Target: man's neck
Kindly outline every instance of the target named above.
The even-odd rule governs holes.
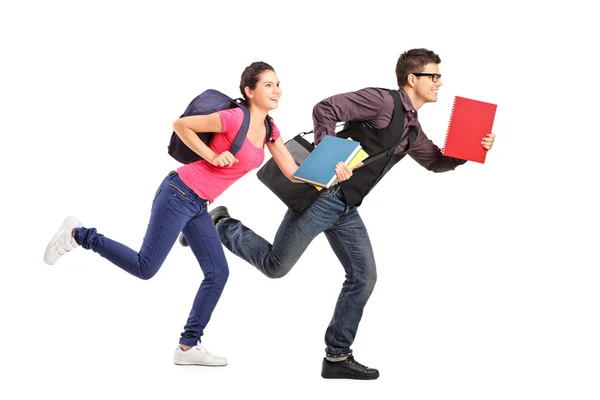
[[[425,103],[423,100],[419,100],[419,99],[416,95],[416,93],[412,87],[408,86],[402,86],[401,88],[408,96],[414,108],[414,109],[418,111],[424,104]]]

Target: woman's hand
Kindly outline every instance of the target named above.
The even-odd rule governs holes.
[[[210,161],[212,165],[216,166],[225,167],[230,167],[235,163],[239,161],[239,160],[234,157],[228,150],[224,152],[217,155]]]

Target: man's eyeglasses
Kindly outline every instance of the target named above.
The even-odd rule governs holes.
[[[430,76],[433,82],[438,82],[442,75],[441,74],[433,73],[412,73],[413,75],[418,76]]]

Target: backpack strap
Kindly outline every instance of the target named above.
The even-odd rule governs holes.
[[[237,134],[232,144],[230,152],[234,155],[240,150],[243,144],[248,132],[250,123],[250,113],[248,107],[243,104],[241,98],[233,100],[233,101],[237,107],[241,108],[243,112],[243,121]],[[265,143],[271,140],[272,133],[271,130],[271,126],[267,118],[265,118],[265,129],[266,127]]]
[[[241,108],[243,112],[243,120],[239,130],[232,144],[230,151],[232,155],[235,155],[241,148],[247,135],[249,129],[250,119],[250,113],[248,108],[239,101],[242,99],[235,99],[233,101],[237,107]]]

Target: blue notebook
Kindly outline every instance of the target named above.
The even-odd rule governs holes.
[[[362,148],[359,142],[327,135],[321,141],[302,163],[293,175],[295,179],[323,187],[328,188],[332,185],[336,178],[335,167],[338,162],[343,162],[348,164],[353,158]]]

